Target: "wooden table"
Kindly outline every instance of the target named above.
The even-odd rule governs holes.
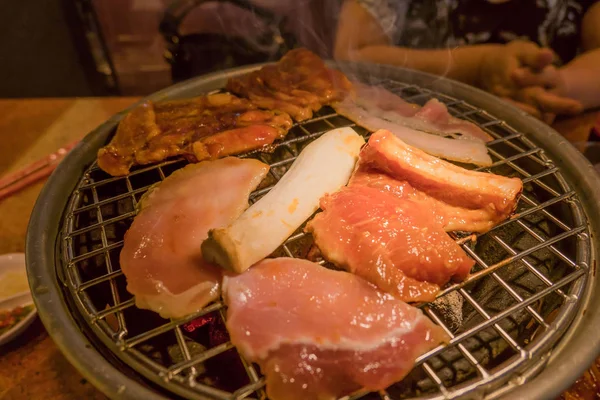
[[[112,115],[135,102],[137,98],[82,98],[73,99],[0,100],[0,128],[2,145],[0,149],[0,175],[16,170],[83,136]],[[57,348],[38,319],[22,337],[0,348],[0,400],[35,399],[76,400],[84,399],[93,400],[107,399],[73,368]],[[0,254],[24,251],[24,240],[29,216],[44,182],[39,182],[0,202]],[[591,127],[597,117],[597,113],[583,114],[583,116],[558,123],[555,127],[573,143],[585,142]]]
[[[2,143],[0,150],[0,175],[16,170],[80,138],[114,114],[134,103],[138,98],[83,98],[72,99],[0,100],[0,132]],[[103,400],[108,399],[83,378],[68,362],[50,338],[38,318],[22,337],[0,348],[0,400],[40,399],[67,400]],[[0,200],[0,254],[15,252],[24,252],[24,242],[29,216],[43,184],[39,182],[4,200]]]

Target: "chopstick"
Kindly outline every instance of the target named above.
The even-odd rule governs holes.
[[[5,198],[30,185],[50,175],[66,155],[79,141],[75,141],[65,146],[37,161],[36,161],[13,173],[0,178],[0,200]]]

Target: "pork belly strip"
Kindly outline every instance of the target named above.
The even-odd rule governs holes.
[[[465,139],[461,140],[447,137],[414,129],[396,121],[388,114],[391,112],[374,112],[358,105],[352,100],[347,98],[340,102],[336,102],[333,106],[337,113],[353,121],[358,125],[372,132],[382,129],[388,130],[405,142],[437,157],[441,157],[448,160],[484,166],[491,165],[492,161],[484,142],[478,139],[469,140]]]
[[[323,106],[342,99],[352,88],[350,81],[339,71],[327,68],[323,60],[315,54],[306,49],[293,49],[284,55],[280,61],[275,64],[266,66],[243,76],[231,78],[225,88],[231,92],[250,99],[260,107],[272,110],[280,110],[289,114],[297,121],[302,121],[312,117],[313,111],[317,111]]]
[[[397,95],[380,86],[371,86],[358,82],[352,82],[355,90],[354,102],[374,115],[379,115],[391,121],[410,128],[446,137],[450,136],[456,139],[479,140],[486,142],[493,140],[491,136],[472,122],[454,117],[449,112],[445,104],[434,98],[430,99],[422,107],[416,104],[407,102]]]
[[[390,132],[382,129],[372,134],[367,146],[361,151],[359,162],[363,165],[370,167],[385,173],[396,179],[409,182],[412,187],[434,198],[452,206],[474,210],[485,210],[493,221],[497,223],[509,217],[515,209],[523,187],[522,181],[517,178],[510,178],[494,174],[468,170],[432,156],[416,148],[409,146]]]
[[[305,260],[285,258],[263,260],[243,274],[224,278],[223,285],[224,300],[228,307],[226,323],[232,342],[246,360],[258,363],[266,377],[267,394],[272,400],[313,399],[335,399],[362,388],[374,391],[382,389],[403,378],[412,368],[417,357],[449,339],[442,329],[434,324],[418,309],[410,306],[378,290],[358,276],[339,271],[332,271]]]
[[[197,161],[233,155],[263,147],[284,136],[293,124],[289,115],[276,111],[259,110],[254,103],[226,93],[166,102],[147,102],[133,109],[120,123],[114,136],[108,145],[98,150],[98,165],[105,171],[114,176],[126,175],[132,166],[159,162],[170,157],[184,155],[191,161]]]
[[[434,300],[441,287],[451,280],[464,280],[475,263],[455,241],[450,238],[436,219],[428,204],[397,196],[393,193],[355,183],[321,199],[321,212],[308,223],[306,230],[311,233],[324,258],[347,271],[360,276],[401,300],[410,302]]]

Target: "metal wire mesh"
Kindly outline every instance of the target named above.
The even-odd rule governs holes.
[[[401,382],[379,393],[357,393],[347,398],[454,398],[465,394],[494,396],[501,384],[503,392],[518,384],[521,372],[543,366],[548,352],[566,330],[575,312],[589,272],[588,233],[577,195],[562,178],[560,172],[539,148],[505,122],[463,101],[411,85],[386,80],[379,83],[406,99],[421,104],[433,97],[445,103],[453,115],[470,120],[483,128],[496,139],[487,144],[494,163],[484,170],[507,176],[517,176],[523,180],[525,189],[516,212],[511,218],[484,235],[454,234],[456,239],[477,264],[470,277],[463,282],[446,287],[436,302],[421,306],[425,313],[445,329],[452,339],[448,345],[438,347],[420,357],[412,373]],[[75,315],[87,322],[87,328],[100,344],[151,384],[157,384],[175,394],[193,399],[209,397],[242,399],[250,396],[265,398],[264,381],[257,367],[241,359],[227,338],[217,343],[208,339],[206,328],[192,329],[194,320],[208,316],[224,321],[224,304],[214,302],[200,312],[179,320],[164,320],[154,313],[136,308],[118,263],[124,235],[135,215],[137,202],[147,189],[187,163],[182,160],[170,160],[159,164],[137,168],[126,177],[109,177],[94,164],[85,173],[71,199],[62,232],[62,264],[57,268],[67,296],[73,302]],[[333,128],[356,125],[325,107],[312,119],[296,125],[271,153],[253,152],[243,156],[258,158],[272,166],[268,176],[250,198],[252,203],[270,190],[284,174],[299,153],[310,141]],[[299,228],[273,255],[305,258],[313,240]],[[356,131],[368,136],[365,130],[355,126]]]

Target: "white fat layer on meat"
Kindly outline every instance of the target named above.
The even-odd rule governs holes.
[[[346,100],[333,106],[338,113],[350,119],[359,125],[369,130],[373,131],[384,129],[389,131],[408,144],[418,148],[434,156],[457,162],[470,163],[480,166],[488,166],[493,163],[487,151],[487,147],[483,141],[476,138],[463,139],[459,140],[415,130],[384,118],[388,113],[382,111],[380,116],[373,115],[363,108],[358,106],[350,100]]]
[[[138,308],[151,310],[157,312],[162,318],[179,318],[200,311],[202,307],[194,307],[193,305],[199,303],[193,300],[199,295],[216,297],[219,286],[209,282],[203,282],[192,287],[178,294],[174,294],[169,291],[161,281],[152,279],[158,294],[150,295],[135,295],[135,303]]]
[[[389,331],[384,335],[370,339],[368,342],[364,341],[358,341],[346,338],[340,338],[335,341],[324,339],[320,337],[318,343],[315,338],[305,337],[300,337],[289,340],[281,337],[277,340],[273,340],[273,344],[267,347],[256,349],[245,343],[239,343],[236,347],[241,351],[244,356],[251,360],[259,360],[266,359],[270,353],[278,350],[281,346],[290,344],[297,346],[314,346],[322,351],[330,350],[347,351],[366,353],[374,351],[383,346],[392,343],[400,342],[403,340],[402,336],[410,332],[414,326],[409,327],[399,327],[393,330]],[[429,330],[425,336],[425,340],[429,340]],[[250,337],[252,333],[248,331]]]
[[[380,329],[380,335],[373,335],[367,340],[358,340],[346,337],[336,337],[333,339],[328,338],[326,332],[317,338],[308,336],[300,336],[290,339],[286,337],[273,335],[268,346],[256,347],[246,341],[236,342],[236,346],[244,356],[251,360],[259,360],[267,358],[270,353],[277,350],[282,346],[287,345],[304,346],[314,346],[323,351],[328,350],[349,351],[365,353],[377,350],[379,348],[390,343],[400,342],[403,340],[403,336],[413,331],[420,318],[424,318],[423,314],[417,314],[416,318],[409,322],[405,322],[391,330],[384,330]],[[247,299],[239,298],[230,303],[245,304]],[[237,291],[233,296],[240,297],[245,296],[245,291]],[[246,332],[247,337],[252,337],[252,331],[250,330]],[[426,330],[426,340],[429,340],[430,331]]]

